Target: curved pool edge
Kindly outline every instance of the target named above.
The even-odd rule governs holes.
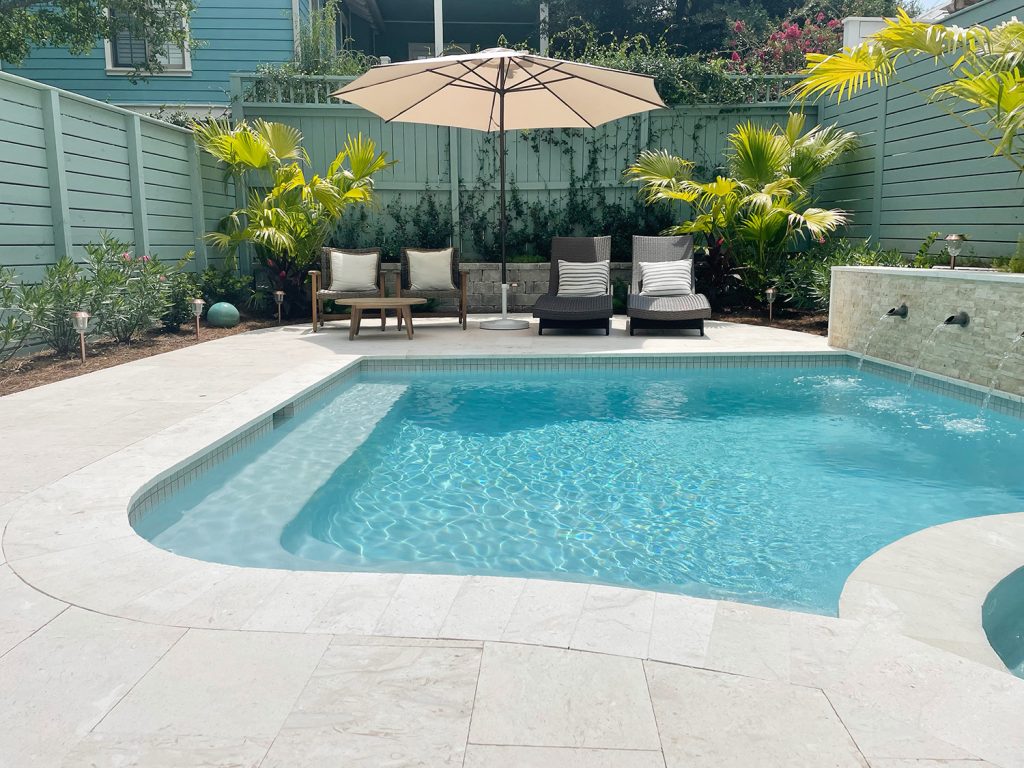
[[[589,583],[485,576],[432,576],[415,574],[294,571],[224,565],[172,554],[139,537],[129,521],[160,498],[154,491],[174,492],[176,482],[188,483],[190,469],[211,455],[268,428],[277,413],[309,402],[360,367],[364,360],[406,363],[418,358],[371,358],[346,354],[332,362],[306,365],[248,390],[16,501],[24,510],[13,514],[1,540],[6,560],[29,584],[65,602],[123,617],[168,624],[245,628],[233,610],[222,614],[218,599],[206,610],[186,599],[186,584],[231,591],[232,585],[248,585],[242,590],[267,596],[293,580],[336,589],[346,579],[376,597],[402,580],[454,585],[483,580],[512,584],[521,591],[528,584],[542,583],[553,594],[589,589]],[[991,588],[1024,562],[1024,512],[959,520],[919,531],[890,544],[865,559],[847,579],[840,600],[839,617],[904,635],[1005,672],[1006,668],[990,646],[981,623],[981,607]],[[593,586],[599,591],[669,597],[698,604],[735,606],[767,616],[807,614],[751,605],[629,588]],[[377,627],[353,626],[344,630],[372,635]],[[836,350],[811,356],[856,356]],[[726,354],[713,357],[757,358],[763,355]],[[603,651],[617,654],[623,649],[613,642]],[[497,631],[491,626],[480,639],[494,638]],[[403,629],[418,637],[416,623]]]
[[[449,643],[498,641],[585,651],[720,671],[758,680],[781,697],[791,686],[808,687],[854,713],[877,711],[885,724],[901,723],[908,733],[926,735],[966,759],[982,759],[999,766],[1024,765],[1024,740],[1017,713],[1024,709],[1024,681],[864,622],[647,591],[564,582],[486,577],[280,571],[214,564],[174,555],[139,537],[129,523],[129,510],[146,492],[204,453],[253,427],[290,402],[335,377],[359,358],[353,356],[294,370],[161,431],[11,502],[2,542],[9,567],[30,587],[69,604],[123,619],[188,628],[348,636],[363,644],[410,644],[422,639]]]
[[[840,600],[839,617],[861,622],[868,626],[901,634],[1009,674],[1009,670],[992,647],[983,624],[983,606],[990,592],[1005,578],[1024,565],[1024,511],[965,519],[923,529],[891,543],[862,561],[846,581]]]

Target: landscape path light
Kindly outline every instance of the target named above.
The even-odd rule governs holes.
[[[72,311],[71,318],[74,329],[79,335],[80,343],[80,351],[81,361],[84,365],[86,356],[85,335],[88,329],[90,314],[85,311]]]
[[[950,269],[956,269],[956,260],[962,250],[963,243],[966,238],[963,234],[950,234],[945,237],[946,249],[950,257]]]
[[[196,339],[199,340],[200,336],[200,319],[205,301],[201,298],[194,298],[191,303],[193,312],[195,319],[195,331]]]
[[[766,291],[766,300],[768,304],[769,316],[769,325],[771,325],[773,321],[773,305],[777,296],[777,289],[774,287],[769,287]]]
[[[273,294],[276,305],[277,315],[277,324],[280,325],[282,321],[282,307],[286,293],[282,290],[275,290]]]

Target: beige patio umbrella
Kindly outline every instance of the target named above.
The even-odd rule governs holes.
[[[655,89],[652,77],[602,67],[544,57],[503,48],[493,48],[476,53],[448,56],[377,66],[331,95],[365,108],[388,121],[430,124],[499,132],[499,218],[502,295],[502,319],[480,323],[483,329],[522,329],[529,323],[507,317],[507,298],[505,168],[505,130],[541,128],[593,128],[618,118],[666,106]]]

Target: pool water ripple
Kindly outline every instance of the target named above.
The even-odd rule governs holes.
[[[858,563],[881,547],[915,530],[962,517],[1013,511],[1023,507],[1021,421],[993,414],[978,421],[976,407],[924,391],[895,394],[893,383],[870,374],[851,375],[847,369],[738,369],[557,374],[362,376],[322,408],[239,455],[144,517],[136,527],[157,544],[182,554],[245,565],[319,569],[491,574],[591,581],[735,599],[834,615],[843,583]]]

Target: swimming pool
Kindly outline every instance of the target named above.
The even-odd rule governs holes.
[[[136,530],[156,545],[186,556],[239,565],[302,569],[512,575],[617,584],[834,614],[845,579],[865,557],[908,533],[952,519],[1024,509],[1022,421],[990,412],[980,417],[978,407],[840,365],[831,368],[765,367],[675,369],[653,365],[635,369],[546,370],[361,373],[351,377],[319,404],[218,466],[135,521]]]

